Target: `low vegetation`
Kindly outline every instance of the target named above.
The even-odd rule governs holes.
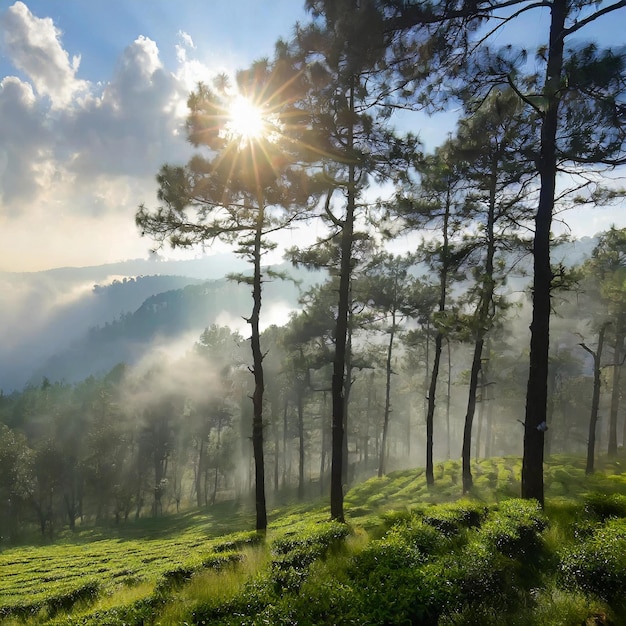
[[[108,531],[89,529],[60,538],[54,545],[11,547],[0,553],[0,623],[5,624],[113,625],[130,624],[547,624],[626,624],[626,477],[618,461],[606,463],[601,472],[585,477],[583,459],[561,457],[551,461],[546,469],[548,499],[544,511],[534,502],[513,497],[519,486],[519,460],[495,458],[475,464],[476,488],[469,498],[460,499],[460,463],[449,461],[436,467],[441,479],[428,490],[422,470],[400,471],[364,482],[346,494],[348,525],[329,521],[324,507],[302,503],[273,513],[266,537],[243,530],[252,521],[246,508],[216,507],[212,517],[199,512],[141,521]],[[226,523],[232,532],[223,535]]]

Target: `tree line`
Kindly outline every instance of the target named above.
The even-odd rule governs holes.
[[[121,364],[106,375],[71,385],[47,380],[0,398],[0,533],[3,541],[17,540],[28,528],[37,527],[45,537],[76,525],[121,523],[144,516],[156,516],[193,507],[209,507],[225,500],[249,501],[254,497],[256,476],[251,437],[254,414],[250,400],[255,383],[248,370],[250,340],[225,326],[209,326],[185,355],[177,359],[160,353],[132,367]],[[342,486],[398,468],[424,465],[427,443],[432,444],[432,460],[462,457],[470,473],[475,459],[521,453],[523,428],[519,415],[525,392],[526,346],[517,329],[527,327],[531,305],[529,294],[497,281],[498,306],[480,352],[480,372],[476,375],[476,354],[484,323],[482,299],[484,277],[474,256],[465,254],[450,279],[446,309],[441,311],[439,275],[432,270],[444,243],[441,233],[410,256],[368,252],[363,258],[363,271],[352,280],[349,311],[349,388],[344,407],[345,461]],[[612,229],[600,235],[591,256],[580,266],[562,270],[567,282],[555,296],[555,343],[550,355],[547,453],[588,453],[588,472],[597,453],[617,454],[626,432],[620,403],[623,387],[626,255],[626,229]],[[337,276],[302,293],[300,307],[284,327],[270,326],[259,334],[264,348],[264,466],[270,502],[326,496],[332,479],[332,375],[335,339]],[[519,262],[508,251],[495,263],[502,274]],[[434,375],[438,381],[435,404],[431,400]],[[472,489],[465,476],[458,493]],[[528,283],[525,277],[509,278],[515,285]],[[476,415],[468,419],[468,405],[473,404]],[[482,245],[473,249],[489,255]]]
[[[443,244],[438,255],[439,287],[438,318],[446,318],[448,282],[458,263],[473,251],[448,239],[461,229],[480,228],[487,236],[478,314],[472,380],[477,381],[484,341],[496,312],[493,299],[496,213],[519,210],[526,201],[533,258],[533,298],[523,454],[522,496],[543,501],[543,465],[548,399],[549,327],[552,293],[557,277],[550,260],[552,218],[564,201],[596,202],[616,192],[600,189],[600,169],[624,164],[624,51],[599,48],[598,43],[569,44],[594,22],[626,7],[626,2],[598,3],[560,0],[537,4],[527,0],[472,2],[398,2],[394,0],[340,1],[308,0],[311,22],[296,25],[292,39],[278,41],[274,58],[261,60],[236,75],[237,90],[264,111],[266,132],[243,141],[229,132],[229,100],[234,92],[226,77],[218,77],[211,86],[202,83],[189,99],[188,138],[201,151],[185,166],[164,165],[158,176],[160,207],[154,210],[141,206],[136,219],[142,232],[173,246],[205,245],[218,238],[234,241],[253,267],[251,333],[255,385],[253,435],[256,470],[258,530],[266,528],[263,462],[263,358],[258,329],[262,298],[261,255],[273,244],[270,234],[297,221],[320,221],[329,233],[309,250],[294,251],[294,261],[315,264],[332,263],[338,278],[332,376],[332,476],[330,492],[331,517],[343,520],[343,476],[345,472],[345,408],[350,386],[350,293],[352,280],[358,269],[360,248],[374,237],[394,230],[367,226],[387,221],[420,230],[435,219],[443,230]],[[471,136],[473,120],[488,112],[483,124],[503,120],[491,130],[489,145],[481,144],[484,135],[474,135],[461,159],[444,144],[432,155],[422,155],[416,133],[398,134],[391,125],[394,110],[440,109],[454,100],[467,115],[466,130]],[[544,8],[550,13],[548,36],[528,64],[528,49],[500,43],[503,29]],[[444,334],[440,329],[435,335],[434,364],[428,393],[426,460],[428,482],[432,482],[433,414]],[[460,224],[451,214],[464,178],[459,169],[471,167],[479,192],[473,215]],[[375,184],[390,184],[398,191],[392,201],[372,202],[367,192]],[[557,172],[570,172],[577,192],[573,198],[562,188]],[[470,395],[467,408],[468,438],[476,400]],[[465,465],[464,485],[471,486],[471,470]],[[517,122],[512,140],[503,126]]]

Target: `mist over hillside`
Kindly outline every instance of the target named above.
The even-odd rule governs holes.
[[[230,253],[198,259],[179,261],[164,261],[155,256],[148,260],[139,259],[98,266],[73,268],[60,268],[39,272],[20,273],[0,272],[0,291],[3,295],[0,310],[0,326],[3,338],[0,344],[0,389],[7,391],[20,388],[30,380],[35,370],[41,367],[42,363],[81,338],[89,329],[111,323],[122,316],[137,310],[146,299],[154,295],[211,279],[222,278],[227,272],[244,270],[248,264]]]
[[[192,260],[172,261],[153,259],[140,259],[93,267],[63,268],[31,273],[0,273],[0,286],[3,296],[0,318],[4,339],[0,344],[0,389],[9,392],[30,383],[38,384],[44,376],[53,381],[75,382],[93,374],[101,374],[120,362],[134,363],[152,350],[183,351],[191,347],[203,329],[213,323],[228,325],[248,336],[244,319],[250,312],[251,300],[248,286],[226,280],[225,275],[232,272],[246,272],[249,264],[234,255],[222,254]],[[298,307],[299,289],[291,282],[272,280],[264,285],[262,324],[284,324],[290,311]],[[589,257],[598,239],[586,237],[556,246],[553,252],[553,262],[574,266]],[[302,288],[324,280],[324,273],[295,270],[286,264],[279,267],[303,282]],[[510,286],[516,290],[525,289],[528,280],[523,277]],[[529,270],[532,261],[530,255],[526,262]]]

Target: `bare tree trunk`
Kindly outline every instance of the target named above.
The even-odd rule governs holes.
[[[467,493],[473,486],[473,479],[471,471],[471,442],[473,422],[475,412],[479,377],[482,367],[482,355],[485,337],[491,324],[490,315],[492,308],[495,288],[494,271],[495,243],[495,221],[496,195],[499,166],[499,158],[496,152],[492,157],[490,165],[489,190],[489,198],[486,229],[487,243],[482,290],[476,313],[476,331],[473,360],[470,376],[467,410],[465,418],[462,452],[462,470],[463,492]],[[480,444],[480,432],[477,438],[477,451]]]
[[[613,375],[609,425],[608,456],[614,458],[617,454],[617,423],[620,395],[622,349],[624,340],[623,331],[616,329],[614,346]]]
[[[559,96],[563,66],[564,36],[565,21],[568,10],[568,0],[553,0],[551,7],[551,19],[544,96],[545,107],[541,129],[541,144],[538,168],[541,182],[538,209],[535,217],[533,291],[533,310],[532,314],[529,367],[524,428],[524,445],[521,494],[526,499],[535,498],[543,507],[544,501],[543,463],[544,459],[544,434],[546,429],[548,358],[549,350],[550,296],[552,277],[550,261],[550,234],[555,195],[556,175],[556,140],[558,125]]]
[[[378,477],[382,477],[386,472],[387,451],[388,443],[387,445],[389,419],[391,408],[391,393],[392,359],[393,343],[395,335],[396,325],[396,312],[392,309],[392,322],[387,352],[386,365],[386,379],[385,402],[383,421],[381,449],[379,462]],[[396,289],[397,287],[397,276],[396,278]]]
[[[348,320],[347,341],[345,365],[344,399],[343,428],[344,432],[343,443],[343,459],[342,482],[344,486],[349,485],[351,478],[349,470],[349,431],[348,427],[349,417],[349,409],[350,395],[353,381],[352,374],[352,314],[351,309],[348,314]]]
[[[443,335],[441,331],[437,330],[435,338],[434,355],[427,400],[426,431],[426,475],[427,485],[432,486],[434,482],[433,445],[434,417],[437,385],[442,349]],[[443,312],[446,308],[448,274],[450,265],[449,235],[448,231],[451,205],[451,196],[450,185],[448,184],[445,207],[443,226],[443,236],[442,267],[440,272],[439,299],[438,311]]]
[[[335,354],[333,363],[332,390],[333,411],[332,424],[331,503],[331,519],[344,522],[343,497],[343,485],[342,480],[344,469],[343,465],[348,461],[343,458],[344,442],[344,412],[345,372],[349,309],[350,303],[350,287],[352,267],[352,250],[354,227],[355,201],[355,184],[356,180],[354,164],[349,164],[346,214],[341,231],[341,250],[339,295],[335,339]],[[347,150],[351,151],[354,145],[353,124],[348,124]],[[354,79],[350,88],[349,99],[350,112],[354,115]]]
[[[601,383],[601,359],[603,350],[605,333],[609,323],[604,323],[599,332],[598,343],[597,350],[595,352],[588,347],[583,343],[580,344],[583,349],[593,356],[594,368],[593,391],[589,427],[587,453],[586,470],[586,474],[591,474],[594,470],[595,449],[596,437],[596,429],[597,425]]]
[[[321,414],[321,444],[320,467],[320,494],[324,494],[325,483],[326,461],[327,433],[326,433],[327,403],[327,394],[325,390],[323,393],[323,400]]]
[[[256,530],[265,533],[267,526],[267,518],[265,492],[264,456],[263,443],[263,401],[264,387],[263,356],[260,345],[260,334],[259,325],[262,295],[261,254],[261,247],[262,229],[264,221],[264,209],[262,199],[258,207],[259,212],[255,234],[253,260],[254,264],[253,287],[253,308],[251,316],[248,320],[251,326],[251,344],[253,359],[253,373],[255,384],[252,400],[253,404],[253,416],[252,439],[255,469]]]
[[[283,411],[283,465],[282,482],[283,488],[287,486],[288,480],[288,476],[287,472],[288,468],[287,456],[287,445],[288,423],[288,414],[289,402],[286,396]]]
[[[451,457],[451,442],[450,421],[451,399],[452,373],[451,350],[450,341],[448,337],[447,342],[447,355],[448,375],[447,384],[446,407],[446,458],[448,461]]]
[[[218,416],[217,433],[216,458],[216,462],[214,480],[213,491],[211,499],[211,504],[214,505],[216,501],[217,492],[218,490],[219,468],[219,463],[221,443],[221,416]]]
[[[303,390],[299,388],[297,402],[298,424],[299,449],[298,484],[298,495],[299,499],[304,499],[304,474],[305,454],[304,431],[304,418],[303,395]]]

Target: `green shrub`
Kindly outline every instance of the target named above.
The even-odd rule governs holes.
[[[292,531],[274,540],[272,547],[273,555],[271,569],[274,588],[277,594],[286,592],[297,593],[300,587],[307,577],[309,566],[315,561],[325,556],[328,550],[335,546],[349,534],[349,528],[345,525],[335,521],[304,525],[296,531]]]
[[[249,616],[257,616],[263,613],[269,605],[277,602],[278,598],[275,593],[273,580],[270,573],[266,571],[245,583],[240,591],[230,600],[225,602],[218,600],[211,602],[205,602],[195,607],[191,613],[193,624],[237,624],[242,625],[254,622],[245,620]]]
[[[560,553],[560,570],[566,585],[574,585],[609,601],[617,600],[624,601],[623,595],[626,588],[626,520],[620,519],[609,521],[576,546],[563,549]]]
[[[600,521],[604,521],[610,518],[626,517],[626,496],[616,493],[609,494],[597,492],[593,492],[585,495],[584,499],[585,507],[585,512],[590,516]]]
[[[359,603],[364,615],[368,616],[368,623],[377,624],[401,624],[406,623],[435,624],[440,611],[440,602],[436,601],[437,582],[435,577],[430,578],[419,568],[423,561],[423,556],[420,551],[410,546],[399,535],[391,535],[383,539],[372,541],[362,552],[355,557],[349,571],[349,575],[359,599]]]
[[[449,539],[440,530],[433,526],[425,523],[419,518],[414,517],[410,520],[396,525],[388,532],[387,537],[391,539],[396,537],[403,542],[413,550],[418,552],[420,560],[424,560],[432,555],[439,554],[449,547],[450,543]]]
[[[547,527],[547,521],[538,502],[531,500],[510,499],[502,502],[494,510],[483,525],[479,533],[484,540],[502,553],[510,557],[523,557],[536,552],[541,545],[540,533]]]
[[[424,513],[424,522],[438,529],[447,536],[457,535],[462,528],[470,528],[480,526],[487,514],[487,508],[476,503],[467,500],[463,500],[458,502],[433,506]]]
[[[283,597],[273,618],[269,623],[276,624],[308,624],[320,626],[325,625],[336,625],[362,623],[362,616],[366,614],[360,603],[360,595],[346,582],[321,576],[309,578],[301,587],[298,594],[294,596]]]
[[[296,548],[300,548],[304,546],[323,546],[327,548],[343,539],[350,533],[350,529],[346,525],[333,521],[320,523],[304,525],[296,530],[285,534],[285,535],[274,540],[272,547],[272,552],[276,554],[284,554]]]
[[[251,547],[260,544],[263,538],[262,535],[254,531],[243,532],[236,535],[230,540],[218,543],[212,547],[215,552],[235,552],[240,550],[245,547]]]
[[[461,550],[436,563],[433,567],[433,572],[440,582],[439,584],[455,591],[450,603],[453,608],[459,609],[466,606],[478,606],[484,604],[494,606],[500,610],[510,605],[518,597],[514,579],[514,567],[512,562],[491,549],[480,541],[472,541]]]

